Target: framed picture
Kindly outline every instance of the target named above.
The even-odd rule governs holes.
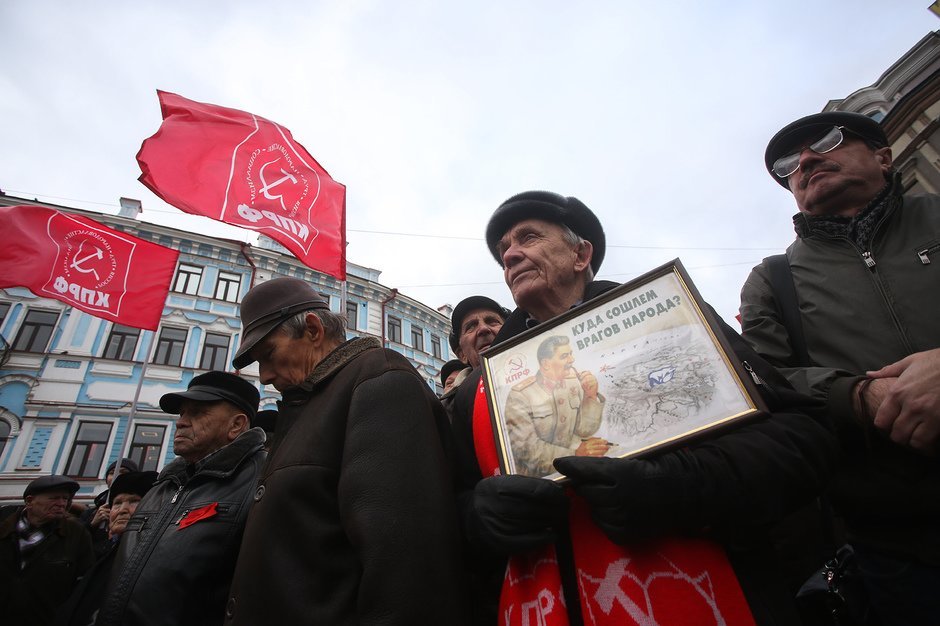
[[[675,260],[482,353],[485,386],[503,473],[558,479],[563,477],[551,466],[554,458],[575,455],[630,457],[673,445],[765,410],[751,378],[744,372],[721,333],[710,309],[705,305],[679,260]]]

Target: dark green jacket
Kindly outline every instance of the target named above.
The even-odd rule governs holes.
[[[801,215],[794,219],[799,237],[787,250],[811,367],[799,367],[771,289],[766,260],[752,271],[743,288],[741,309],[743,336],[763,357],[778,366],[796,388],[827,402],[832,418],[841,426],[846,459],[833,484],[833,502],[846,518],[851,537],[893,553],[940,564],[940,471],[937,459],[926,458],[887,441],[884,435],[852,414],[850,390],[866,371],[879,369],[912,353],[940,347],[940,195],[904,196],[894,209],[886,213],[874,230],[869,251],[861,250],[846,238],[825,236],[812,231]]]

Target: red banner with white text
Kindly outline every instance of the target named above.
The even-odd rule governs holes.
[[[158,328],[179,252],[110,228],[81,215],[61,212],[43,207],[18,205],[0,208],[0,230],[4,235],[4,244],[0,248],[0,287],[26,287],[38,296],[53,298],[97,317],[128,326],[152,330]]]
[[[158,132],[143,142],[137,157],[142,173],[140,181],[168,203],[184,211],[263,233],[282,244],[308,266],[344,281],[346,273],[345,242],[345,187],[334,180],[292,136],[289,130],[264,118],[243,111],[192,101],[175,94],[157,91],[164,120]]]

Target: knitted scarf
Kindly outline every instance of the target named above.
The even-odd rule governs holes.
[[[613,544],[591,521],[588,506],[571,492],[572,502],[569,520],[581,613],[584,624],[592,626],[710,626],[754,626],[754,621],[735,575],[722,548],[715,543],[704,540],[670,537],[630,547]],[[552,545],[510,558],[500,598],[499,626],[570,626],[557,555]],[[473,412],[473,438],[479,464],[484,477],[499,474],[499,460],[482,379],[478,386]]]

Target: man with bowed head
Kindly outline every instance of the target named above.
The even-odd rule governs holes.
[[[686,623],[786,623],[797,619],[794,607],[774,576],[765,529],[795,507],[811,500],[822,488],[838,446],[825,422],[804,412],[819,407],[796,392],[719,319],[721,329],[735,352],[731,357],[746,362],[760,382],[759,389],[771,410],[736,428],[700,437],[683,448],[639,459],[575,456],[556,458],[553,463],[588,506],[591,518],[604,535],[595,531],[578,503],[568,519],[568,499],[558,483],[519,475],[494,475],[495,457],[489,416],[478,376],[463,382],[455,401],[454,428],[461,460],[461,518],[467,539],[477,550],[514,555],[503,587],[501,616],[540,605],[546,623],[579,623],[583,606],[598,625],[668,621],[667,615],[681,612]],[[515,195],[497,208],[486,227],[486,243],[501,268],[516,305],[495,339],[494,346],[617,286],[613,282],[593,280],[605,254],[605,234],[598,218],[580,200],[541,190]],[[657,570],[637,571],[660,557],[684,571],[694,571],[712,581],[714,601],[703,605],[700,594],[680,590],[649,599],[648,606],[633,605],[624,586]],[[602,579],[626,567],[606,596],[614,601],[602,603],[585,582]],[[495,609],[492,586],[475,588],[477,604]],[[680,537],[705,537],[705,544],[674,543]],[[566,597],[543,598],[561,585]],[[546,544],[557,540],[557,551],[544,552]],[[565,611],[566,620],[556,621],[555,611]]]
[[[465,619],[457,524],[450,465],[451,436],[443,407],[408,360],[370,336],[346,340],[344,318],[334,313],[312,286],[298,279],[279,277],[251,288],[240,306],[243,332],[233,365],[242,369],[257,360],[261,382],[282,392],[278,405],[277,436],[257,489],[242,544],[226,613],[226,624],[402,624],[463,624]]]
[[[753,269],[741,291],[742,334],[757,352],[779,368],[796,388],[823,401],[842,436],[844,454],[829,494],[834,510],[842,516],[875,612],[885,624],[936,623],[940,617],[940,466],[940,326],[940,195],[906,194],[883,128],[877,121],[858,113],[824,112],[797,119],[776,133],[765,150],[765,166],[775,181],[793,194],[798,212],[793,219],[796,238],[783,255],[772,256]]]

